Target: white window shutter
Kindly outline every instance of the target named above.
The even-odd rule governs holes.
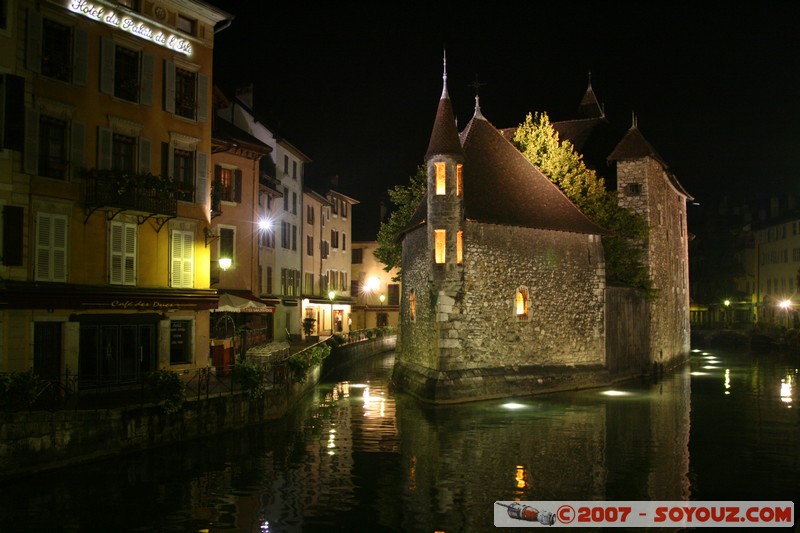
[[[122,284],[123,244],[123,225],[118,222],[111,222],[110,226],[109,247],[110,252],[109,263],[109,282],[112,284]]]
[[[195,203],[200,204],[205,204],[209,202],[208,181],[208,155],[203,152],[196,152],[196,182]]]
[[[197,121],[203,123],[208,121],[209,103],[209,77],[204,74],[197,74]]]
[[[51,243],[51,234],[52,220],[50,215],[40,214],[37,216],[36,243],[36,279],[48,281],[51,277],[51,255],[50,251]]]
[[[123,283],[126,285],[135,285],[136,281],[136,262],[137,240],[137,233],[138,227],[134,224],[126,224],[124,229],[123,268]]]

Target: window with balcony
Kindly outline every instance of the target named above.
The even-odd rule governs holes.
[[[125,173],[132,173],[136,172],[136,138],[121,134],[115,133],[112,136],[112,149],[111,154],[112,162],[111,166],[112,170],[116,170]]]
[[[121,285],[136,285],[137,264],[136,260],[137,246],[138,224],[120,221],[110,221],[109,226],[109,283]]]

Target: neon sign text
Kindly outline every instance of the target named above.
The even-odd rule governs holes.
[[[105,23],[137,36],[186,55],[192,55],[192,43],[185,39],[159,31],[155,31],[143,22],[126,15],[120,15],[112,11],[106,11],[105,7],[96,5],[84,0],[73,0],[69,6],[70,11],[80,14],[88,18]]]

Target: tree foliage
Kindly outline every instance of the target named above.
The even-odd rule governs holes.
[[[377,236],[378,246],[374,254],[376,258],[385,265],[383,269],[389,272],[394,268],[398,269],[397,277],[392,281],[399,281],[402,255],[402,248],[399,238],[400,232],[407,227],[414,213],[425,195],[427,188],[427,176],[425,167],[420,164],[415,175],[410,177],[408,185],[397,185],[388,191],[389,197],[393,207],[387,221],[382,222]]]
[[[514,137],[514,142],[526,158],[536,166],[588,217],[600,226],[609,230],[611,234],[603,237],[607,278],[610,282],[640,288],[653,295],[652,283],[644,259],[643,241],[648,237],[647,223],[643,217],[619,205],[616,193],[607,189],[604,179],[586,166],[582,157],[568,140],[560,141],[558,134],[553,128],[546,113],[528,114],[524,123],[519,126]]]

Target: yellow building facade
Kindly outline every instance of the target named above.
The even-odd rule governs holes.
[[[211,90],[214,31],[223,27],[231,16],[201,1],[22,1],[7,3],[6,29],[0,35],[3,111],[3,150],[0,156],[0,207],[2,211],[2,261],[0,269],[0,372],[34,370],[41,376],[69,387],[88,388],[140,382],[149,371],[160,369],[183,370],[209,366],[209,310],[217,307],[217,294],[210,284],[210,259],[206,236],[211,222]]]

